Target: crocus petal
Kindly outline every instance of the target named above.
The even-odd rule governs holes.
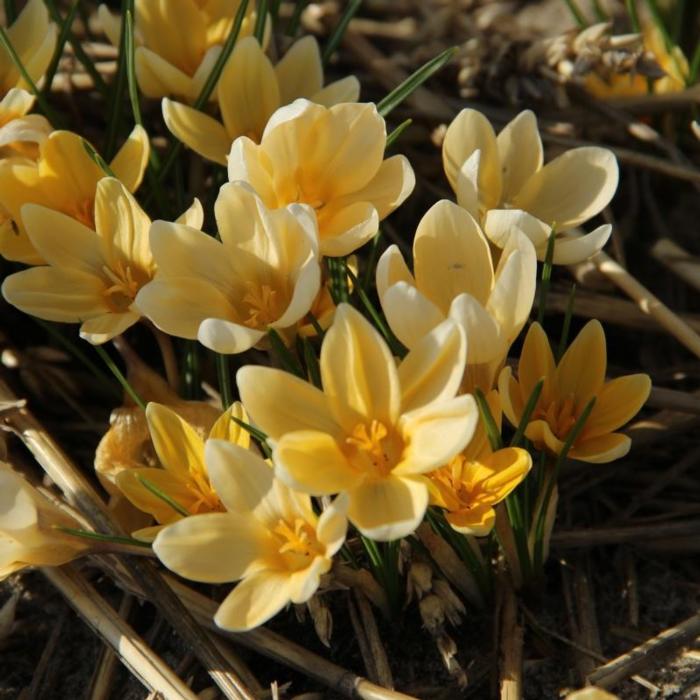
[[[399,379],[401,387],[401,411],[405,413],[436,401],[443,401],[454,397],[458,390],[462,379],[467,352],[467,339],[459,325],[447,319],[422,338],[406,356],[398,368]]]
[[[36,267],[8,276],[2,284],[2,293],[6,300],[24,312],[46,320],[75,323],[94,316],[98,316],[109,311],[104,295],[105,284],[102,280],[88,273],[73,269],[42,267]]]
[[[402,344],[409,348],[415,347],[419,340],[444,320],[445,316],[437,306],[430,301],[413,286],[403,282],[399,282],[388,289],[382,300],[382,308],[391,329]]]
[[[546,403],[550,400],[549,393],[550,389],[548,385],[553,379],[555,368],[554,357],[547,336],[539,323],[533,323],[528,330],[523,346],[518,367],[518,379],[521,389],[522,402],[526,403],[539,380],[543,378],[546,380],[541,395],[541,402]]]
[[[549,225],[555,225],[557,229],[564,230],[575,227],[596,215],[610,202],[617,188],[619,173],[615,156],[607,149],[596,147],[583,147],[568,151],[547,164],[532,177],[511,203],[514,208],[526,210]]]
[[[503,412],[514,427],[518,426],[524,407],[524,403],[521,392],[520,387],[513,377],[511,368],[506,365],[501,371],[498,377],[497,386]]]
[[[248,183],[258,194],[268,206],[277,206],[277,197],[274,190],[272,174],[272,164],[258,145],[246,136],[240,136],[232,143],[228,158],[228,177],[231,182],[243,181]],[[283,110],[281,109],[274,113],[278,114]],[[265,167],[267,160],[270,167]]]
[[[631,447],[631,439],[626,435],[619,433],[611,433],[576,442],[578,443],[569,451],[568,455],[570,458],[590,463],[608,463],[619,459],[627,454]]]
[[[241,399],[253,422],[272,438],[277,440],[287,433],[300,430],[317,430],[340,437],[339,427],[331,418],[328,400],[324,393],[311,384],[282,370],[250,365],[238,370],[236,378]]]
[[[489,494],[493,505],[503,500],[518,486],[528,473],[532,466],[532,458],[528,451],[520,448],[507,447],[499,450],[483,458],[482,463],[492,474],[481,481],[480,488]]]
[[[221,414],[209,431],[209,440],[223,440],[240,446],[246,449],[250,448],[250,433],[244,428],[233,420],[234,418],[247,423],[249,419],[245,410],[239,401],[235,401],[228,409]]]
[[[204,346],[221,354],[235,354],[244,352],[255,346],[265,335],[264,331],[251,328],[228,320],[217,318],[207,318],[200,323],[197,338]]]
[[[348,494],[344,493],[335,498],[324,510],[319,519],[317,525],[317,539],[326,546],[326,556],[331,557],[339,550],[345,540],[347,529],[347,512],[349,504]]]
[[[419,223],[413,245],[415,277],[418,289],[446,313],[453,299],[462,293],[468,293],[481,303],[486,304],[493,282],[493,267],[488,242],[474,219],[462,208],[447,200],[441,200],[430,208]]]
[[[481,157],[481,151],[477,148],[462,165],[458,172],[456,189],[455,191],[457,203],[476,219],[480,219],[479,190],[479,184],[478,180]]]
[[[50,123],[41,115],[32,114],[21,118],[16,118],[11,121],[0,128],[0,146],[5,146],[20,142],[41,144],[48,136],[52,130]],[[0,104],[0,117],[2,117],[2,108]]]
[[[354,488],[361,479],[360,473],[354,470],[332,436],[318,431],[307,430],[284,434],[276,444],[273,455],[277,476],[292,488],[317,496],[334,494]]]
[[[234,318],[234,311],[228,300],[218,289],[208,282],[194,277],[167,277],[163,276],[155,279],[141,288],[136,297],[135,306],[161,330],[170,335],[182,338],[196,339],[202,322],[208,318]]]
[[[152,51],[142,46],[135,49],[135,70],[139,86],[144,95],[151,98],[159,98],[170,95],[180,97],[186,100],[192,99],[194,91],[191,78],[183,72]]]
[[[472,109],[463,109],[449,126],[446,132],[442,152],[444,169],[453,190],[457,191],[458,174],[465,161],[477,150],[481,151],[478,180],[479,198],[482,208],[489,209],[496,207],[501,199],[501,169],[496,136],[488,119],[481,113]]]
[[[494,209],[487,212],[484,219],[484,231],[489,240],[501,249],[505,249],[515,233],[524,234],[532,243],[538,252],[544,247],[545,251],[551,231],[551,227],[525,211],[513,209]]]
[[[332,564],[330,558],[318,556],[312,562],[310,566],[295,572],[290,576],[289,583],[289,591],[290,601],[295,604],[301,604],[306,602],[312,597],[319,587],[321,580],[321,575],[329,571]]]
[[[94,345],[99,345],[109,341],[121,334],[140,320],[141,316],[137,311],[126,311],[124,312],[110,312],[88,319],[81,324],[80,331],[80,337]]]
[[[558,395],[563,397],[572,396],[580,411],[592,397],[596,396],[604,384],[607,358],[605,335],[601,324],[596,320],[591,320],[584,327],[571,344],[559,362],[555,376]]]
[[[380,257],[377,263],[376,272],[376,283],[377,293],[381,301],[389,288],[399,282],[404,282],[412,286],[416,286],[413,276],[408,268],[402,255],[397,245],[392,243],[384,252]]]
[[[27,114],[33,106],[36,99],[34,95],[26,90],[11,87],[0,101],[0,112],[4,121],[8,118],[18,118]]]
[[[148,161],[150,150],[150,144],[147,133],[143,127],[137,124],[110,164],[110,168],[114,174],[130,192],[134,192],[141,184]]]
[[[167,568],[188,579],[205,583],[222,583],[239,579],[252,573],[258,568],[260,554],[268,548],[271,536],[257,521],[246,516],[232,513],[210,513],[188,517],[170,525],[160,532],[153,543],[153,549],[159,559]]]
[[[584,235],[573,234],[566,236],[561,236],[556,239],[553,257],[553,264],[570,265],[577,264],[586,260],[601,250],[610,238],[612,231],[612,225],[605,224]],[[538,258],[544,261],[546,254],[546,245],[544,250],[538,250]]]
[[[291,600],[289,589],[289,574],[285,572],[264,571],[255,575],[247,577],[227,596],[220,606],[214,618],[215,623],[221,628],[231,631],[244,631],[252,629],[265,623],[283,609]]]
[[[532,176],[543,166],[543,149],[537,125],[537,118],[531,110],[525,110],[515,117],[498,135],[497,139],[498,151],[502,167],[503,187],[502,199],[506,202],[512,201]]]
[[[279,83],[280,100],[279,104],[288,104],[301,97],[310,99],[321,90],[323,83],[323,69],[317,40],[311,36],[305,36],[294,43],[275,66],[276,82]],[[354,100],[341,100],[350,102]]]
[[[151,401],[146,408],[146,417],[152,442],[161,465],[165,469],[184,478],[188,476],[191,468],[202,471],[204,466],[204,442],[192,426],[180,417],[176,412],[165,406]]]
[[[449,318],[458,324],[464,329],[468,342],[468,353],[467,360],[468,364],[480,364],[502,359],[507,351],[507,347],[499,326],[490,313],[475,298],[468,294],[462,292],[453,300],[449,312]]]
[[[337,309],[334,322],[324,339],[320,356],[320,368],[324,391],[330,399],[336,417],[350,433],[359,420],[378,420],[387,425],[394,425],[398,418],[400,405],[400,388],[397,370],[391,352],[379,334],[361,314],[348,304],[340,304]]]
[[[321,286],[321,268],[316,258],[311,257],[308,261],[300,270],[295,284],[291,300],[287,308],[278,320],[269,325],[275,328],[286,328],[301,320],[310,310]]]
[[[651,380],[647,374],[635,374],[617,378],[605,384],[598,394],[597,399],[581,435],[581,441],[613,432],[625,424],[637,414],[648,398],[651,388]]]
[[[174,223],[190,227],[190,228],[201,229],[203,224],[204,214],[203,208],[199,199],[194,197],[192,204],[176,219]]]
[[[379,227],[379,216],[376,209],[372,203],[363,201],[357,201],[339,208],[330,204],[320,223],[320,251],[323,256],[335,257],[348,255],[358,249],[376,235]]]
[[[280,99],[280,88],[272,65],[257,41],[254,37],[246,37],[238,40],[232,53],[222,73],[217,88],[220,107],[224,124],[231,141],[241,135],[252,135],[255,140],[259,140],[270,116],[285,101]]]
[[[485,537],[491,532],[495,524],[496,517],[496,513],[490,504],[477,504],[467,510],[446,513],[446,519],[453,529],[465,535],[469,535],[475,537]]]
[[[560,454],[564,446],[564,441],[559,439],[552,431],[548,423],[544,420],[536,420],[530,422],[527,426],[525,432],[525,436],[535,444],[540,449],[546,448],[552,453],[556,455]]]
[[[474,398],[470,395],[464,395],[438,403],[433,403],[405,414],[401,417],[400,428],[406,445],[399,464],[392,473],[404,475],[424,473],[445,465],[456,455],[465,448],[473,436],[478,420],[478,411]]]
[[[310,98],[315,103],[330,107],[336,104],[347,102],[358,102],[360,94],[360,81],[353,75],[351,75],[331,83],[313,94]]]
[[[118,47],[120,42],[121,26],[122,22],[120,17],[112,13],[106,5],[99,4],[97,14],[100,25],[108,40],[113,46]]]
[[[233,140],[223,125],[212,117],[187,105],[164,98],[162,102],[162,113],[167,128],[178,140],[197,153],[207,159],[225,166],[227,162],[227,156]]]
[[[392,541],[405,537],[414,532],[424,517],[427,508],[429,495],[425,481],[421,477],[399,476],[391,476],[382,480],[366,482],[351,492],[348,517],[363,535],[377,541]]]

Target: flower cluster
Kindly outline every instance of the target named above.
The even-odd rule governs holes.
[[[318,591],[341,549],[362,542],[373,550],[414,534],[425,520],[473,565],[483,539],[501,522],[537,563],[537,541],[546,538],[556,476],[564,458],[605,463],[627,454],[631,440],[618,430],[639,411],[651,389],[648,376],[636,375],[606,380],[606,343],[600,323],[590,321],[557,362],[542,325],[531,321],[539,267],[581,262],[601,250],[611,233],[609,224],[584,234],[580,228],[607,207],[618,184],[615,156],[605,148],[576,148],[545,163],[535,114],[524,110],[497,134],[483,113],[463,109],[447,128],[442,149],[445,175],[457,201],[437,201],[417,224],[410,263],[396,244],[381,252],[380,223],[403,204],[417,182],[405,155],[387,155],[387,124],[376,104],[359,102],[359,83],[353,75],[325,85],[318,44],[309,36],[293,43],[275,64],[265,53],[270,27],[251,1],[242,20],[237,2],[136,0],[134,78],[145,98],[161,98],[165,126],[197,159],[206,184],[170,201],[145,128],[137,125],[108,165],[78,133],[51,129],[41,116],[25,116],[32,102],[10,67],[4,67],[6,96],[0,107],[0,206],[0,254],[26,266],[3,280],[2,296],[19,310],[48,321],[80,324],[80,338],[99,346],[144,322],[165,343],[189,353],[197,341],[219,365],[222,408],[206,415],[178,396],[154,397],[123,431],[115,423],[98,450],[98,471],[112,497],[120,497],[122,523],[170,569],[196,582],[237,584],[219,608],[215,622],[229,630],[247,630],[265,622],[290,603],[305,603]],[[44,520],[61,516],[40,502],[19,477],[3,470],[0,542],[8,541],[2,575],[28,564],[59,564],[81,553],[82,541],[46,533]],[[39,0],[31,0],[10,35],[31,75],[38,81],[55,34]],[[198,100],[235,24],[238,37],[205,104]],[[123,22],[103,7],[99,14],[109,39],[119,45]],[[517,369],[507,363],[511,347],[528,327]],[[40,46],[25,40],[27,22],[46,27]],[[233,401],[228,355],[241,355],[235,379],[240,401]],[[193,197],[204,189],[217,195],[212,208]],[[148,167],[151,197],[136,195]],[[533,521],[511,518],[520,502]],[[175,203],[194,201],[178,219]]]

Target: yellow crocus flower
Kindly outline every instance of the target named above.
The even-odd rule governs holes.
[[[431,486],[431,504],[446,509],[445,517],[452,527],[463,534],[481,537],[490,534],[496,520],[494,506],[504,500],[526,477],[532,465],[532,458],[525,449],[508,447],[493,452],[482,420],[479,420],[474,436],[465,450],[451,460],[449,464],[430,474]],[[492,390],[486,397],[492,416],[500,432],[502,417],[501,407],[497,392]]]
[[[153,550],[164,565],[185,578],[206,583],[240,582],[221,604],[214,618],[217,625],[230,631],[245,631],[263,624],[290,603],[305,603],[316,593],[322,575],[330,570],[333,556],[343,544],[347,527],[345,498],[338,497],[318,516],[314,513],[310,496],[293,491],[273,476],[273,471],[263,459],[237,445],[219,440],[208,440],[205,449],[205,459],[210,479],[227,512],[193,515],[164,528],[154,540]]]
[[[27,234],[26,225],[21,215],[22,206],[29,203],[40,205],[64,214],[93,229],[95,223],[95,200],[97,185],[105,174],[85,150],[84,139],[77,134],[67,131],[54,131],[41,145],[37,162],[15,157],[0,162],[0,212],[6,213],[0,229],[0,254],[8,259],[38,266],[46,262]],[[144,129],[137,125],[110,164],[111,170],[130,192],[136,191],[141,182],[149,154],[149,141]]]
[[[172,523],[184,517],[144,485],[143,478],[169,497],[190,514],[224,511],[221,501],[211,485],[205,464],[204,455],[205,442],[196,429],[171,409],[161,404],[150,402],[146,409],[146,417],[153,446],[160,467],[140,467],[121,470],[116,477],[117,488],[140,510],[151,515],[160,525]],[[233,416],[246,422],[247,417],[240,403],[235,403],[215,421],[208,434],[208,439],[226,440],[247,449],[251,446],[249,433],[232,420]],[[159,526],[138,532],[135,536],[151,538],[160,530]]]
[[[617,188],[619,174],[616,158],[610,150],[598,147],[584,147],[571,149],[547,164],[543,164],[543,149],[535,115],[529,110],[521,112],[497,136],[491,124],[483,114],[473,109],[463,109],[447,128],[442,151],[445,172],[460,205],[482,224],[486,233],[497,246],[502,247],[509,227],[507,223],[521,214],[509,210],[523,210],[543,223],[538,227],[529,226],[522,230],[533,240],[539,259],[544,259],[551,227],[555,228],[558,234],[577,227],[598,214],[610,202]],[[604,225],[586,235],[570,234],[556,237],[553,261],[557,264],[572,264],[588,258],[603,247],[611,233],[610,225]],[[500,237],[491,236],[491,231],[500,232]],[[493,220],[494,216],[502,219],[497,224]]]
[[[275,209],[293,203],[306,203],[315,210],[318,221],[321,254],[327,256],[342,256],[351,253],[372,238],[378,230],[378,224],[404,201],[412,191],[415,184],[415,176],[407,159],[402,154],[384,159],[386,143],[386,125],[373,104],[345,103],[327,107],[300,99],[276,111],[268,122],[259,145],[244,135],[234,141],[228,160],[229,181],[241,180],[250,183],[268,208]]]
[[[138,84],[144,95],[151,98],[174,96],[191,103],[198,97],[221,52],[230,31],[242,0],[135,0],[134,34],[137,46],[135,52],[135,68]],[[122,18],[111,14],[106,5],[100,5],[98,15],[104,31],[113,45],[119,46]],[[256,20],[255,1],[249,1],[239,35],[239,39],[252,34]]]
[[[150,236],[151,246],[159,269],[156,278],[139,292],[136,306],[159,328],[170,335],[199,340],[204,346],[221,353],[238,353],[246,351],[261,341],[269,328],[284,330],[299,322],[310,309],[320,288],[320,269],[315,218],[309,208],[297,205],[269,212],[260,198],[243,183],[227,183],[221,189],[214,208],[221,241],[191,227],[160,221],[153,223]]]
[[[382,337],[360,313],[347,304],[339,304],[333,324],[323,339],[320,362],[323,390],[278,369],[247,365],[238,371],[237,380],[241,398],[253,422],[269,436],[273,445],[273,459],[277,476],[293,488],[314,495],[348,494],[349,500],[348,518],[363,534],[377,540],[389,541],[409,535],[420,524],[428,504],[428,484],[425,474],[448,463],[470,441],[477,422],[477,410],[472,396],[457,396],[467,352],[464,332],[452,320],[445,320],[412,349],[398,367]]]
[[[313,37],[307,36],[294,43],[274,68],[255,37],[247,37],[239,40],[223,70],[217,86],[218,101],[223,123],[205,113],[166,98],[162,103],[163,116],[167,127],[184,144],[207,159],[225,165],[232,143],[238,136],[245,135],[258,144],[270,116],[280,107],[300,97],[328,106],[343,102],[356,102],[359,96],[359,81],[352,75],[323,87],[323,67],[317,40]]]
[[[95,230],[62,213],[33,203],[22,207],[22,217],[31,243],[47,264],[21,271],[6,278],[2,286],[2,293],[7,301],[26,313],[51,321],[81,324],[80,336],[94,344],[101,344],[120,334],[140,319],[141,315],[134,303],[138,290],[155,276],[155,265],[148,242],[150,220],[123,184],[114,178],[104,178],[98,182],[95,200]],[[197,202],[187,215],[201,225],[202,212]]]
[[[594,687],[588,687],[569,694],[566,696],[565,700],[619,700],[619,697],[608,692],[600,688]]]
[[[389,325],[399,340],[408,348],[414,347],[424,335],[446,318],[450,318],[462,326],[468,339],[467,366],[464,387],[468,391],[478,387],[485,391],[490,390],[512,344],[528,318],[534,299],[537,266],[535,250],[529,239],[517,229],[512,229],[496,266],[488,240],[475,220],[467,211],[445,199],[433,206],[420,221],[414,240],[413,253],[415,276],[409,271],[397,246],[391,245],[378,261],[376,277],[378,295]]]
[[[568,454],[572,459],[595,463],[606,463],[624,456],[630,450],[631,442],[630,437],[615,431],[629,421],[640,409],[648,398],[652,386],[647,374],[628,375],[605,382],[607,360],[605,336],[601,324],[596,320],[591,320],[584,327],[568,348],[557,365],[547,337],[539,323],[533,323],[526,336],[518,365],[517,380],[513,377],[511,367],[505,367],[499,375],[498,386],[504,413],[514,426],[518,426],[525,406],[537,383],[543,378],[544,384],[536,407],[527,426],[525,436],[539,449],[544,449],[557,456],[562,450],[567,436],[592,398],[597,399],[590,414]]]
[[[40,115],[28,115],[35,101],[35,96],[29,91],[30,87],[22,76],[9,55],[5,50],[0,49],[0,143],[0,153],[6,156],[17,150],[21,154],[32,154],[27,148],[27,144],[37,144],[44,140],[52,130],[46,118]],[[29,0],[12,25],[6,30],[8,38],[33,82],[38,84],[47,69],[54,51],[57,39],[57,28],[49,19],[48,11],[42,0]]]
[[[55,505],[30,484],[22,475],[13,471],[8,464],[0,462],[0,580],[19,570],[29,566],[57,566],[68,562],[84,553],[90,547],[86,541],[60,532],[56,527],[81,528],[80,524],[67,513]]]

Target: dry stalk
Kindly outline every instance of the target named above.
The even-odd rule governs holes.
[[[499,661],[499,672],[500,700],[523,700],[523,644],[524,628],[521,621],[515,592],[509,580],[504,576],[499,580],[502,603],[500,608]]]
[[[684,281],[696,289],[700,291],[700,259],[692,255],[668,238],[661,238],[654,245],[651,250],[651,255]]]

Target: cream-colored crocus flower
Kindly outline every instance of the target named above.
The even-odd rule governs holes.
[[[314,37],[307,36],[294,43],[274,68],[255,37],[247,37],[238,41],[223,70],[217,86],[218,101],[223,123],[203,112],[166,98],[162,104],[163,116],[167,127],[180,141],[207,159],[225,165],[233,141],[243,134],[258,144],[270,116],[280,107],[298,98],[307,98],[312,102],[329,106],[345,102],[357,102],[360,89],[358,78],[350,76],[323,87],[323,69],[318,43]]]
[[[499,211],[512,209],[525,211],[540,220],[544,227],[544,238],[533,233],[533,240],[540,259],[544,258],[550,226],[559,234],[579,226],[599,213],[612,199],[618,184],[618,168],[616,158],[610,150],[598,147],[583,147],[570,150],[545,165],[543,161],[543,149],[534,113],[528,110],[521,112],[496,136],[493,127],[482,113],[472,109],[463,109],[447,128],[442,151],[445,172],[460,205],[481,221],[488,236],[493,228],[503,233],[506,227],[489,222],[492,216],[509,216],[513,213]],[[584,236],[569,234],[567,238],[557,238],[555,249],[555,262],[563,264],[585,259],[599,250],[609,238],[611,228],[606,225]],[[530,236],[530,227],[524,232]],[[492,241],[501,246],[499,240]]]
[[[208,440],[205,449],[205,459],[211,482],[227,512],[197,515],[183,519],[163,529],[154,541],[153,549],[164,565],[185,578],[208,583],[240,582],[221,604],[214,618],[217,626],[234,631],[249,630],[264,623],[290,603],[305,603],[316,593],[322,575],[330,570],[333,556],[343,544],[347,527],[345,498],[336,498],[319,517],[314,513],[309,495],[297,493],[275,478],[272,468],[259,456],[234,444],[217,440]]]
[[[408,160],[402,154],[385,159],[386,125],[373,104],[361,103],[336,104],[330,108],[299,99],[276,111],[268,122],[259,145],[245,135],[235,140],[228,158],[229,181],[243,180],[250,184],[269,208],[274,209],[294,203],[306,203],[315,210],[318,221],[321,254],[325,256],[342,256],[351,253],[372,238],[378,230],[378,224],[404,201],[413,190],[415,177]]]
[[[54,131],[40,146],[39,159],[35,162],[27,159],[13,158],[0,162],[0,212],[6,213],[0,229],[0,253],[7,259],[34,265],[45,264],[46,260],[32,243],[26,231],[26,225],[21,215],[22,206],[29,203],[40,205],[64,214],[93,229],[95,223],[95,200],[97,184],[106,174],[92,159],[86,150],[84,138],[70,131]],[[149,149],[148,136],[142,127],[136,126],[125,143],[110,164],[110,169],[131,193],[140,185],[148,161]],[[44,235],[53,235],[49,230]]]
[[[559,362],[555,362],[548,338],[539,323],[533,323],[526,336],[518,365],[516,381],[510,367],[504,367],[499,377],[498,384],[503,410],[508,419],[514,426],[518,425],[528,400],[540,379],[544,379],[542,391],[524,435],[539,449],[545,449],[555,455],[560,453],[569,434],[591,399],[596,399],[591,412],[567,455],[573,459],[595,463],[606,463],[624,456],[630,450],[631,442],[629,437],[616,431],[633,417],[641,408],[649,396],[651,385],[650,378],[645,374],[627,375],[605,382],[607,360],[605,336],[601,325],[596,319],[588,322],[571,344]]]
[[[9,55],[4,49],[0,49],[0,134],[0,152],[3,156],[12,155],[33,155],[26,145],[41,143],[51,131],[50,123],[42,115],[28,115],[36,99],[30,91],[30,87],[22,76]],[[51,60],[57,40],[57,28],[49,19],[48,11],[42,0],[29,0],[12,25],[6,30],[9,40],[33,82],[39,84]]]
[[[397,246],[393,245],[387,249],[378,262],[376,275],[378,295],[389,325],[399,340],[408,348],[414,347],[424,335],[446,318],[450,318],[462,326],[468,338],[468,351],[464,387],[468,391],[478,387],[487,392],[491,389],[506,357],[509,347],[520,332],[530,313],[535,293],[537,264],[534,246],[519,229],[513,228],[495,267],[489,242],[477,223],[469,213],[452,202],[442,200],[434,205],[420,221],[414,240],[413,253],[415,276],[411,274]]]
[[[151,515],[161,525],[171,523],[181,519],[183,515],[147,487],[151,484],[171,499],[183,510],[192,515],[202,513],[224,511],[223,505],[210,482],[204,459],[205,441],[194,428],[173,410],[161,404],[149,403],[146,409],[146,416],[151,439],[160,467],[139,467],[120,471],[116,478],[117,487],[138,509]],[[207,439],[225,440],[246,449],[250,448],[250,434],[234,421],[233,417],[247,422],[247,417],[240,403],[234,403],[215,422],[208,434]],[[133,536],[151,538],[160,530],[159,526],[135,533]]]
[[[19,570],[29,566],[57,566],[68,562],[84,553],[89,547],[86,541],[60,532],[57,527],[80,528],[80,524],[67,513],[55,505],[38,491],[20,474],[12,470],[8,464],[0,462],[0,580]]]
[[[137,306],[158,328],[171,335],[198,340],[205,346],[220,353],[239,353],[248,350],[263,339],[269,328],[281,330],[291,327],[307,314],[319,290],[320,280],[316,223],[310,208],[297,205],[269,211],[258,196],[244,183],[228,183],[222,187],[215,205],[215,215],[221,240],[217,240],[192,227],[158,221],[152,225],[150,237],[152,250],[158,266],[157,278],[138,293]]]
[[[136,42],[135,69],[139,87],[146,97],[155,98],[174,96],[191,103],[198,97],[221,52],[223,46],[232,28],[241,0],[136,0],[134,25]],[[111,14],[106,5],[100,5],[98,14],[103,30],[113,45],[119,46],[122,18]],[[255,1],[250,0],[239,34],[239,39],[252,34],[256,20]]]
[[[293,488],[318,496],[346,492],[349,498],[348,518],[363,534],[376,540],[391,541],[408,535],[420,525],[428,504],[428,484],[425,474],[448,463],[471,439],[478,419],[473,396],[457,396],[466,355],[466,339],[460,327],[450,320],[444,321],[410,351],[399,367],[381,336],[360,313],[347,304],[339,304],[333,324],[323,339],[320,362],[323,390],[278,369],[248,365],[238,370],[237,379],[241,399],[253,422],[271,438],[276,474]]]
[[[595,687],[589,687],[574,692],[567,695],[565,700],[619,700],[618,696],[612,694],[602,689]]]
[[[6,300],[24,312],[46,320],[81,324],[80,336],[94,344],[101,344],[120,334],[140,319],[141,315],[134,303],[138,290],[155,276],[155,265],[148,242],[149,219],[123,184],[114,178],[103,178],[98,184],[95,199],[95,230],[58,211],[34,204],[25,205],[22,209],[22,218],[32,245],[47,263],[11,275],[3,282],[2,293]],[[197,201],[186,215],[200,226],[203,216]]]
[[[452,527],[463,534],[481,537],[488,535],[494,527],[496,520],[495,506],[506,498],[526,477],[532,465],[530,453],[521,448],[507,447],[494,452],[491,448],[483,420],[479,420],[474,436],[465,450],[451,460],[449,464],[431,473],[431,504],[446,509],[445,517]],[[486,398],[492,416],[499,430],[501,429],[502,413],[497,392],[492,390]]]

